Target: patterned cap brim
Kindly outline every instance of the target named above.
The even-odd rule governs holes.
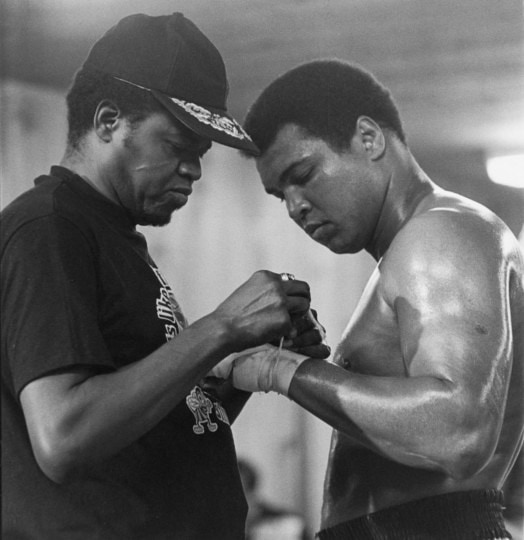
[[[204,107],[188,101],[168,96],[155,90],[151,90],[152,94],[158,100],[181,122],[194,132],[202,136],[224,145],[246,151],[256,156],[260,154],[258,149],[249,136],[244,130],[241,125],[226,112]]]

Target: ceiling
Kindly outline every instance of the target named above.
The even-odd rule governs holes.
[[[94,41],[120,18],[134,12],[145,12],[153,15],[181,11],[192,20],[212,39],[224,56],[231,84],[229,103],[231,112],[240,119],[261,89],[282,72],[303,61],[320,57],[336,56],[358,62],[373,72],[392,92],[400,108],[411,147],[427,154],[438,148],[494,152],[524,148],[524,44],[522,0],[3,0],[1,18],[2,76],[60,88],[66,87]]]

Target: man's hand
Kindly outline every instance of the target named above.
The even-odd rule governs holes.
[[[267,271],[258,271],[247,281],[236,290],[215,309],[214,315],[223,319],[231,329],[231,338],[235,349],[239,351],[255,346],[278,340],[283,336],[295,337],[296,332],[292,323],[292,317],[300,317],[308,312],[310,301],[310,293],[308,284],[299,280],[282,281],[281,275]]]
[[[231,378],[235,388],[249,392],[265,392],[274,391],[287,396],[290,383],[297,369],[309,357],[284,349],[280,349],[271,345],[264,345],[228,356],[211,371],[208,376],[224,379]]]
[[[318,359],[326,359],[331,354],[331,350],[325,341],[325,328],[319,323],[316,310],[311,309],[304,315],[296,316],[292,316],[292,324],[297,334],[292,338],[284,340],[283,347],[290,350],[303,355]],[[278,346],[280,342],[273,342],[272,344]]]

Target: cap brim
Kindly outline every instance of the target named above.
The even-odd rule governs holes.
[[[224,111],[210,108],[206,108],[190,102],[168,96],[155,90],[150,90],[155,98],[184,125],[197,134],[224,145],[245,151],[256,156],[260,155],[260,151],[237,121]]]

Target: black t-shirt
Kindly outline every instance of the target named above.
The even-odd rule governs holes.
[[[52,167],[50,175],[37,178],[34,188],[16,199],[1,213],[2,419],[2,539],[74,540],[243,539],[246,505],[237,468],[235,451],[229,422],[223,406],[196,386],[182,403],[142,437],[112,457],[92,467],[83,478],[58,486],[44,475],[34,460],[18,396],[26,384],[56,370],[85,364],[100,373],[114,371],[146,356],[183,330],[186,322],[171,290],[149,256],[144,236],[138,233],[126,212],[97,192],[81,178],[61,167]]]

